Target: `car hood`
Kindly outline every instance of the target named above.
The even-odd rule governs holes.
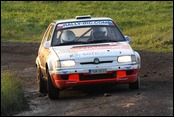
[[[96,57],[114,57],[124,55],[130,55],[134,54],[134,52],[130,46],[127,42],[116,42],[112,43],[107,43],[93,44],[79,45],[57,46],[53,47],[53,51],[56,53],[60,60],[78,59]]]

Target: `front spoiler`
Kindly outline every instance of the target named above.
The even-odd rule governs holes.
[[[67,78],[69,79],[64,80],[60,77],[63,75],[57,74],[51,74],[51,78],[54,85],[56,87],[60,89],[64,88],[73,87],[81,85],[89,84],[93,84],[110,83],[124,83],[124,84],[128,83],[132,83],[136,81],[140,73],[140,69],[134,69],[132,73],[132,74],[127,75],[126,72],[128,70],[111,71],[114,72],[115,72],[116,76],[111,78],[107,78],[109,77],[102,79],[97,79],[93,80],[95,79],[89,80],[82,80],[80,79],[80,75],[79,73],[73,74],[67,74]],[[91,74],[83,73],[85,75],[89,75]]]

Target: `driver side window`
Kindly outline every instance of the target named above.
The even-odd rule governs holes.
[[[52,46],[54,46],[60,44],[60,38],[62,31],[56,31],[54,34],[52,41]]]

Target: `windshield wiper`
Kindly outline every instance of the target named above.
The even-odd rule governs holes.
[[[111,40],[107,39],[108,40],[98,40],[88,41],[88,43],[100,43],[113,42],[119,42],[115,40]]]
[[[86,42],[78,41],[76,42],[69,42],[61,43],[54,46],[56,46],[69,45],[84,44],[88,44]]]

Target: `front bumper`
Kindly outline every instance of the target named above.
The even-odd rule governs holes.
[[[82,73],[64,74],[51,74],[51,78],[53,83],[55,87],[62,89],[62,88],[73,87],[86,84],[94,84],[105,83],[131,83],[136,81],[140,73],[140,69],[131,69],[129,70],[121,70],[111,71],[107,71],[107,73],[103,74],[96,74]]]

